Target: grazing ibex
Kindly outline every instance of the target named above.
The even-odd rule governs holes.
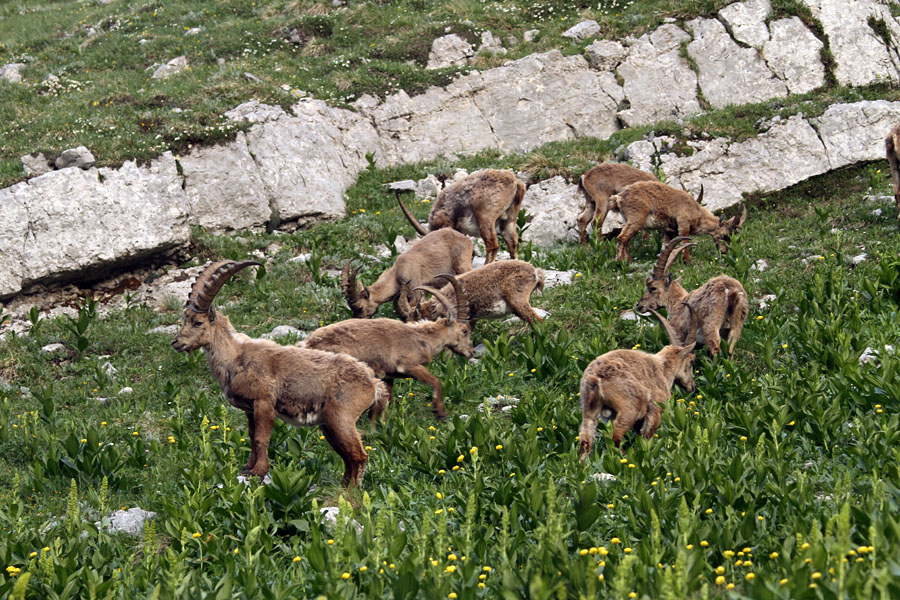
[[[517,218],[526,190],[525,184],[516,178],[512,171],[488,169],[473,173],[441,190],[432,207],[428,221],[431,232],[448,227],[472,236],[480,236],[484,241],[486,253],[485,264],[494,260],[499,249],[497,234],[499,230],[512,258],[517,258],[518,240],[516,228]],[[403,203],[398,192],[397,199],[401,209],[420,236],[427,233]]]
[[[683,236],[707,234],[712,236],[720,252],[726,252],[731,235],[741,228],[748,215],[744,206],[741,216],[728,219],[717,217],[702,205],[703,188],[696,200],[686,191],[679,190],[660,182],[646,181],[632,184],[619,193],[609,198],[609,208],[620,212],[626,223],[617,238],[618,242],[616,258],[622,261],[630,261],[631,257],[627,250],[628,242],[643,228],[662,229],[665,243],[675,236]],[[684,261],[689,264],[689,252],[684,252]]]
[[[646,291],[635,307],[635,311],[642,312],[662,307],[666,308],[669,322],[678,335],[671,343],[678,345],[685,345],[695,342],[706,345],[713,356],[720,354],[720,337],[727,334],[729,355],[733,353],[734,347],[740,336],[744,322],[749,312],[747,295],[741,283],[732,277],[722,275],[712,278],[695,290],[688,292],[681,286],[681,278],[673,280],[668,271],[680,252],[686,249],[688,245],[679,245],[690,238],[678,237],[666,244],[661,251],[650,275],[646,280]],[[689,308],[695,313],[695,319],[691,314]]]
[[[452,229],[442,229],[428,234],[416,242],[404,253],[397,258],[393,266],[381,274],[374,284],[367,287],[356,281],[356,276],[360,267],[352,271],[349,263],[342,271],[342,287],[349,306],[355,318],[370,318],[381,304],[393,300],[396,304],[405,285],[411,288],[433,283],[434,278],[441,273],[450,273],[459,274],[472,270],[473,244],[469,237]]]
[[[586,231],[589,224],[593,222],[594,234],[599,240],[608,209],[608,200],[610,196],[620,193],[627,186],[640,181],[657,181],[653,175],[624,163],[602,163],[584,173],[579,180],[579,187],[585,195],[586,203],[584,208],[577,218],[577,228],[581,243],[587,243]]]
[[[893,184],[893,192],[895,201],[898,211],[898,225],[900,225],[900,165],[898,153],[900,153],[900,124],[893,127],[885,140],[886,150],[886,156],[890,167]]]
[[[543,272],[530,264],[519,260],[504,260],[494,262],[456,277],[468,301],[469,320],[473,328],[477,319],[491,319],[500,318],[511,312],[527,323],[543,320],[535,312],[528,299],[534,291],[543,289],[544,281]],[[447,315],[444,306],[436,297],[414,307],[410,314],[403,315],[405,306],[400,305],[401,315],[408,319],[423,319],[434,320]],[[452,282],[446,285],[440,291],[445,294],[449,293]]]
[[[314,331],[300,344],[307,348],[346,353],[369,365],[378,377],[385,381],[388,392],[370,411],[370,418],[373,423],[381,416],[391,398],[394,379],[411,377],[429,385],[433,388],[433,411],[439,420],[446,421],[440,381],[424,367],[445,348],[469,358],[475,354],[470,339],[471,327],[467,320],[467,301],[461,287],[456,286],[456,308],[452,307],[448,299],[438,291],[427,287],[415,288],[429,292],[445,304],[449,317],[432,322],[404,323],[391,319],[351,319],[325,326]]]
[[[613,419],[613,442],[618,448],[626,432],[633,429],[649,440],[660,425],[662,408],[668,400],[673,383],[677,382],[688,391],[693,391],[695,386],[692,372],[694,344],[686,346],[668,345],[654,355],[635,350],[614,350],[601,355],[588,365],[581,380],[580,395],[582,418],[579,434],[579,458],[583,461],[592,449],[596,432],[598,419],[608,422]],[[655,313],[669,333],[673,333],[664,317]]]
[[[227,317],[215,310],[212,303],[217,293],[230,277],[247,266],[261,264],[254,261],[220,261],[211,264],[201,272],[193,286],[185,306],[183,324],[172,344],[176,351],[189,351],[205,347],[210,368],[230,403],[246,413],[251,443],[250,459],[241,472],[264,477],[269,470],[268,447],[276,416],[292,426],[320,426],[326,439],[344,461],[345,469],[342,481],[343,486],[359,484],[368,458],[355,424],[359,416],[372,405],[381,402],[386,391],[368,366],[347,355],[283,346],[268,340],[252,339],[235,331]]]

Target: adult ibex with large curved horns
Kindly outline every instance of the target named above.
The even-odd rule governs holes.
[[[398,257],[391,268],[383,272],[373,284],[367,287],[358,282],[356,277],[360,267],[353,269],[349,263],[344,267],[341,278],[343,290],[349,306],[355,318],[370,318],[382,303],[394,301],[396,310],[401,293],[405,287],[409,289],[432,283],[438,274],[445,273],[461,274],[472,270],[473,244],[469,237],[451,229],[443,229],[429,233],[414,243],[407,251]]]
[[[720,337],[727,334],[729,355],[733,353],[734,347],[740,336],[744,322],[749,312],[747,294],[739,281],[724,274],[713,278],[689,293],[681,286],[681,278],[673,279],[668,270],[680,252],[685,251],[689,245],[679,245],[690,239],[686,237],[678,237],[666,244],[661,251],[650,275],[646,280],[646,290],[634,310],[644,312],[662,307],[666,308],[669,323],[677,336],[671,343],[678,345],[687,345],[697,341],[699,345],[705,343],[712,355],[717,356],[720,352]]]
[[[360,414],[378,402],[386,391],[368,366],[347,355],[283,346],[268,340],[253,339],[236,332],[228,318],[213,307],[213,300],[226,281],[241,269],[261,263],[253,261],[219,261],[211,264],[202,271],[193,286],[185,306],[183,324],[172,344],[177,351],[189,351],[205,347],[210,368],[230,403],[246,413],[251,444],[250,457],[242,472],[264,477],[269,469],[268,446],[276,417],[294,426],[319,426],[327,440],[344,461],[343,485],[355,485],[362,479],[368,457],[355,424]]]
[[[517,218],[526,190],[525,184],[516,178],[512,172],[507,170],[485,169],[471,174],[441,190],[431,209],[428,222],[430,231],[449,227],[470,236],[480,236],[484,241],[486,253],[485,264],[492,262],[499,251],[498,231],[502,237],[512,258],[517,258],[518,248],[518,238],[516,228]],[[425,236],[427,232],[403,203],[398,190],[397,199],[401,209],[419,235]]]
[[[642,228],[663,229],[664,244],[676,236],[711,235],[720,252],[725,253],[731,236],[743,226],[747,216],[746,206],[740,215],[727,220],[723,217],[717,217],[702,205],[703,187],[696,200],[688,193],[660,182],[644,181],[632,184],[619,193],[609,198],[609,208],[620,212],[626,223],[617,238],[618,242],[616,259],[630,262],[631,257],[627,250],[628,243]],[[684,252],[684,261],[689,264],[689,252]]]
[[[461,286],[455,283],[456,303],[455,308],[442,293],[430,287],[421,287],[414,289],[430,292],[444,304],[449,316],[433,321],[406,323],[392,319],[351,319],[325,326],[314,331],[299,344],[307,348],[346,353],[369,365],[378,377],[384,380],[388,393],[371,408],[370,417],[372,423],[382,415],[391,397],[394,378],[412,377],[433,387],[433,411],[439,420],[445,420],[441,382],[424,367],[438,354],[446,348],[469,359],[475,354],[470,340],[471,326],[468,321],[468,303]],[[456,281],[450,273],[440,275],[452,282]]]

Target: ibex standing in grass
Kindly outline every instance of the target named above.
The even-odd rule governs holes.
[[[733,278],[725,275],[714,277],[695,290],[688,292],[681,286],[681,278],[673,280],[668,271],[680,252],[686,250],[687,245],[679,245],[690,238],[680,237],[672,240],[662,248],[650,276],[646,280],[646,291],[635,307],[635,311],[642,312],[663,307],[667,310],[668,320],[677,336],[671,343],[684,346],[695,342],[706,345],[713,356],[720,354],[720,337],[727,334],[729,355],[733,353],[734,347],[741,335],[743,324],[749,312],[749,306],[746,292],[740,282]],[[690,308],[696,314],[693,318]]]
[[[276,417],[294,426],[319,426],[328,442],[343,459],[345,466],[342,485],[357,485],[363,476],[368,458],[355,424],[361,413],[381,400],[386,390],[366,365],[347,355],[283,346],[271,341],[254,339],[236,332],[225,315],[217,312],[211,303],[226,281],[240,269],[261,263],[251,261],[220,261],[211,264],[201,272],[193,286],[185,307],[183,324],[172,345],[178,352],[205,348],[210,368],[230,403],[246,413],[251,444],[250,457],[242,472],[262,477],[269,471],[268,446]]]
[[[544,281],[543,272],[526,262],[518,260],[504,260],[495,262],[455,277],[468,301],[468,310],[469,320],[473,328],[477,319],[494,319],[503,317],[511,312],[527,323],[541,320],[530,304],[530,297],[533,292],[543,289]],[[399,305],[401,315],[407,319],[422,319],[435,320],[447,315],[445,305],[436,297],[414,307],[403,316],[405,305]],[[449,294],[452,282],[440,290],[443,294]]]
[[[433,411],[439,420],[444,421],[446,417],[442,400],[442,388],[439,380],[426,369],[425,365],[446,348],[458,354],[471,358],[475,354],[470,339],[471,327],[468,322],[467,301],[461,288],[457,285],[456,308],[452,307],[446,296],[431,288],[417,288],[431,293],[447,306],[448,317],[432,322],[404,323],[391,319],[351,319],[325,326],[314,331],[300,344],[307,348],[346,353],[369,365],[378,377],[385,381],[388,392],[370,411],[370,419],[373,423],[382,415],[392,395],[393,379],[411,377],[429,385],[433,388]]]
[[[498,231],[502,237],[512,258],[517,258],[518,240],[516,228],[517,218],[526,190],[525,184],[516,178],[512,171],[487,169],[473,173],[441,190],[431,209],[428,223],[431,231],[446,228],[451,228],[468,235],[481,237],[484,241],[486,253],[485,264],[494,261],[499,249]],[[404,204],[397,192],[397,199],[401,209],[419,235],[425,236],[427,231],[422,227]]]
[[[694,344],[686,346],[668,345],[655,355],[635,350],[614,350],[601,355],[588,365],[581,380],[580,395],[582,418],[579,434],[579,458],[583,461],[591,451],[596,433],[598,419],[605,421],[613,420],[613,442],[618,448],[626,432],[633,429],[649,440],[660,425],[662,409],[670,396],[672,385],[676,381],[689,392],[695,388],[692,369]],[[667,331],[672,334],[666,319],[657,314]]]
[[[583,174],[579,181],[579,187],[585,195],[586,203],[584,208],[577,218],[577,228],[581,243],[587,243],[586,229],[593,222],[594,234],[599,240],[608,209],[608,203],[609,197],[620,192],[633,183],[640,181],[657,181],[653,175],[624,163],[603,163],[592,168]]]
[[[630,261],[631,257],[627,250],[628,243],[642,228],[663,229],[664,243],[676,236],[711,235],[720,252],[726,252],[731,235],[741,228],[748,216],[745,206],[741,215],[728,220],[717,217],[701,205],[703,193],[702,189],[696,200],[688,193],[659,182],[646,181],[634,183],[609,199],[609,208],[620,211],[626,223],[617,238],[618,242],[616,258],[622,261]],[[689,252],[684,252],[684,261],[689,264]]]
[[[355,318],[369,318],[376,312],[380,304],[393,300],[396,304],[404,287],[412,288],[433,283],[434,278],[441,273],[462,274],[472,269],[473,243],[469,237],[451,229],[442,229],[428,234],[413,244],[407,251],[397,258],[393,266],[382,273],[371,286],[365,287],[355,279],[360,267],[352,271],[349,263],[342,271],[342,287],[349,306]]]
[[[886,155],[890,168],[893,184],[893,192],[895,201],[898,211],[898,225],[900,225],[900,124],[893,127],[885,140],[886,150]]]

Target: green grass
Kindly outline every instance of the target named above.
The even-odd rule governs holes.
[[[183,153],[193,145],[228,139],[244,125],[229,124],[222,113],[251,98],[285,107],[295,102],[301,90],[343,107],[365,93],[383,97],[402,89],[413,95],[433,85],[444,85],[465,69],[424,70],[432,40],[450,30],[478,45],[480,32],[489,29],[510,49],[505,57],[476,57],[471,66],[482,70],[531,53],[560,47],[566,53],[581,52],[585,44],[568,42],[558,35],[582,19],[593,18],[601,24],[604,38],[638,35],[660,24],[665,17],[684,19],[711,14],[726,3],[722,0],[602,0],[598,2],[550,0],[456,0],[353,1],[338,9],[326,1],[298,0],[214,0],[129,3],[119,0],[110,3],[31,0],[10,0],[0,5],[0,64],[24,62],[24,84],[0,84],[0,188],[24,178],[18,157],[41,150],[52,157],[67,148],[84,144],[94,153],[99,166],[116,166],[129,159],[148,160],[167,150]],[[190,70],[164,80],[151,80],[152,67],[182,54],[188,58]],[[541,32],[535,43],[523,43],[523,32],[535,28]],[[58,85],[44,82],[46,75],[59,76]],[[202,27],[199,35],[185,36],[186,29]],[[510,47],[508,37],[515,36],[520,43]],[[248,80],[243,74],[252,73],[259,81]]]
[[[64,319],[44,320],[31,335],[8,338],[0,347],[0,373],[11,385],[0,394],[0,490],[0,566],[22,569],[15,578],[0,570],[0,598],[28,571],[28,597],[316,597],[568,597],[733,597],[774,598],[866,597],[899,593],[891,572],[900,547],[895,507],[900,483],[896,457],[900,358],[890,353],[870,367],[856,363],[864,348],[894,344],[900,275],[895,210],[862,198],[890,189],[883,163],[875,163],[821,177],[781,193],[752,199],[749,219],[729,255],[719,257],[709,240],[701,240],[691,266],[675,267],[689,289],[723,271],[741,279],[751,298],[751,313],[734,357],[697,356],[696,393],[674,390],[656,440],[638,439],[622,457],[604,429],[588,462],[577,462],[578,380],[592,358],[617,346],[656,351],[665,343],[659,327],[619,320],[619,312],[635,304],[659,244],[658,235],[632,243],[635,265],[616,264],[611,243],[526,250],[542,268],[578,270],[574,285],[547,290],[533,302],[552,313],[542,325],[480,323],[473,337],[489,349],[477,365],[449,355],[431,364],[443,384],[450,421],[436,424],[427,405],[430,389],[413,381],[398,381],[386,424],[373,431],[360,422],[371,457],[362,490],[340,490],[341,461],[314,430],[276,426],[270,451],[275,483],[246,489],[234,479],[249,451],[244,417],[227,406],[201,354],[175,354],[167,336],[147,336],[148,328],[179,321],[177,305],[162,314],[138,305],[94,319],[85,311],[86,329]],[[285,323],[307,330],[349,316],[335,277],[327,273],[396,234],[402,219],[381,181],[425,174],[428,165],[367,172],[349,193],[351,216],[290,235],[244,234],[242,239],[198,234],[199,258],[243,258],[277,240],[282,246],[260,279],[241,274],[227,284],[216,301],[240,331],[257,336]],[[111,536],[92,525],[121,506],[140,506],[159,514],[141,538]],[[499,393],[522,399],[513,411],[479,414],[477,404]],[[344,515],[335,530],[324,527],[315,507],[341,504]],[[61,355],[44,355],[41,346],[58,340],[68,347]],[[315,267],[286,259],[308,250],[316,255]],[[588,477],[600,470],[618,479],[601,487]],[[369,282],[383,267],[368,261],[360,278]],[[755,301],[765,293],[779,296],[764,312]],[[865,250],[869,259],[852,268],[846,259]],[[107,360],[119,370],[113,379],[100,369]],[[761,257],[771,266],[761,273],[749,267]],[[715,583],[719,566],[732,591]],[[483,155],[482,165],[503,159]],[[356,535],[350,517],[364,526]]]

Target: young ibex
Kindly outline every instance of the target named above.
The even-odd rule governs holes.
[[[661,251],[650,275],[646,280],[646,291],[634,309],[639,312],[666,307],[668,319],[678,336],[671,342],[679,346],[695,342],[706,345],[713,356],[720,354],[720,337],[727,334],[729,355],[733,353],[734,347],[740,337],[743,325],[749,311],[747,295],[740,282],[733,278],[725,275],[714,277],[695,290],[688,292],[682,287],[680,278],[674,280],[668,271],[680,252],[687,249],[687,245],[679,245],[690,238],[678,237],[666,244]],[[696,319],[692,317],[689,309],[693,309]]]
[[[620,211],[626,223],[617,238],[618,242],[616,258],[622,261],[630,261],[631,257],[627,250],[628,243],[643,228],[663,229],[664,243],[676,236],[683,236],[707,234],[712,236],[720,252],[726,252],[730,238],[745,222],[747,215],[745,206],[741,215],[728,219],[717,217],[701,205],[703,188],[696,200],[688,193],[659,182],[645,181],[632,184],[619,193],[609,198],[609,208]],[[684,252],[684,261],[689,264],[689,252]]]
[[[635,350],[614,350],[601,355],[588,365],[581,380],[580,391],[582,421],[579,433],[579,458],[583,461],[592,449],[596,432],[598,419],[608,422],[613,419],[613,442],[618,448],[626,431],[633,430],[650,440],[660,424],[662,409],[669,397],[672,386],[675,381],[688,391],[693,391],[695,386],[692,372],[694,344],[686,346],[668,345],[654,355]],[[663,316],[656,314],[671,336],[673,332]]]
[[[185,306],[183,324],[172,344],[176,351],[189,351],[205,347],[210,368],[230,403],[246,413],[251,443],[250,457],[242,472],[264,477],[269,469],[268,446],[276,416],[292,426],[320,426],[326,439],[344,461],[345,468],[342,482],[343,486],[359,484],[368,458],[355,424],[361,413],[381,400],[386,391],[368,366],[347,355],[283,346],[268,340],[252,339],[235,331],[227,317],[215,310],[212,303],[217,293],[230,277],[247,266],[261,264],[254,261],[220,261],[211,264],[201,272],[193,286]]]
[[[350,319],[322,327],[312,332],[301,344],[307,348],[348,354],[370,366],[378,377],[385,381],[388,393],[371,407],[370,418],[373,423],[382,415],[392,395],[393,379],[411,377],[429,385],[433,388],[433,411],[439,420],[446,421],[440,381],[426,369],[425,365],[446,348],[471,359],[475,352],[470,339],[471,327],[468,322],[467,301],[461,287],[456,286],[456,309],[452,307],[448,299],[438,291],[427,287],[417,288],[431,293],[445,304],[449,316],[433,322],[404,323],[391,319]]]
[[[898,209],[898,225],[900,225],[900,161],[900,157],[897,156],[900,151],[900,124],[893,127],[885,140],[886,152],[886,156],[890,167],[893,184],[893,192],[896,205]]]
[[[342,287],[349,306],[355,318],[370,318],[381,304],[393,300],[396,305],[404,287],[412,288],[434,283],[434,278],[441,273],[462,274],[472,269],[473,243],[469,237],[452,229],[442,229],[429,233],[414,243],[407,251],[398,257],[391,268],[383,272],[372,286],[365,287],[355,279],[360,267],[352,270],[350,264],[346,265],[342,272]]]
[[[579,180],[579,187],[585,195],[586,203],[584,208],[577,218],[577,228],[581,243],[587,243],[586,229],[593,222],[594,233],[598,240],[601,236],[601,232],[608,210],[608,200],[610,196],[620,193],[627,186],[640,181],[657,181],[653,175],[624,163],[602,163],[584,173]]]
[[[473,329],[478,319],[491,319],[500,318],[511,312],[527,323],[543,320],[535,312],[529,301],[531,295],[534,291],[543,289],[544,281],[543,272],[526,262],[518,260],[502,260],[488,264],[481,268],[467,272],[455,278],[462,289],[468,301],[468,311],[470,323]],[[405,306],[400,304],[401,316],[407,320],[420,319],[435,320],[446,315],[444,306],[436,297],[414,307],[404,315]],[[448,295],[453,280],[439,291]]]
[[[446,228],[451,228],[471,236],[480,236],[484,241],[486,253],[485,264],[494,261],[499,249],[497,234],[499,230],[512,258],[517,258],[518,242],[516,227],[518,214],[525,194],[526,186],[509,170],[486,169],[473,173],[441,190],[432,207],[428,223],[431,231]],[[404,204],[397,192],[397,199],[401,209],[420,236],[427,233]]]

